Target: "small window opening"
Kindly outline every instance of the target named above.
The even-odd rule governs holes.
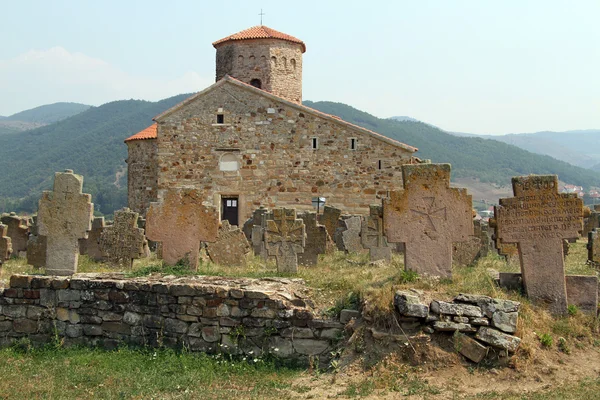
[[[222,114],[217,114],[217,124],[224,124],[224,115]]]
[[[229,207],[237,207],[237,199],[227,199],[226,202],[226,206]]]
[[[382,160],[379,160],[378,163],[378,169],[381,170],[382,168]]]
[[[351,138],[350,141],[350,149],[352,150],[356,150],[357,140],[356,138]]]
[[[260,79],[252,79],[249,84],[255,87],[260,89],[262,88],[262,84]]]
[[[314,137],[311,139],[312,143],[312,149],[317,149],[318,147],[318,138]]]

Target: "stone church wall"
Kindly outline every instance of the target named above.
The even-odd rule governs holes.
[[[145,215],[150,202],[156,201],[157,195],[157,181],[158,177],[157,162],[157,144],[155,139],[148,139],[146,140],[135,140],[127,142],[128,148],[128,205],[132,210],[141,214]]]
[[[36,345],[49,343],[57,337],[67,345],[101,346],[111,350],[121,345],[180,347],[209,353],[224,352],[260,357],[263,352],[271,352],[284,359],[296,359],[307,362],[309,357],[319,355],[322,362],[328,360],[332,342],[342,336],[343,325],[337,321],[315,319],[310,308],[289,288],[291,282],[285,279],[264,281],[248,279],[232,279],[211,277],[152,280],[145,278],[129,279],[92,276],[58,277],[15,275],[10,278],[10,287],[0,290],[0,345],[7,346],[24,337]]]
[[[262,205],[267,207],[288,206],[303,210],[313,210],[311,199],[317,196],[325,197],[328,205],[339,207],[349,213],[368,213],[369,204],[376,203],[391,190],[402,188],[401,164],[411,163],[412,152],[391,144],[384,138],[369,134],[316,113],[306,111],[239,85],[226,82],[171,113],[158,118],[158,179],[159,197],[163,189],[182,187],[195,187],[206,191],[208,199],[212,198],[215,206],[220,207],[220,195],[239,195],[241,221],[249,218],[253,210]],[[219,166],[224,161],[240,165],[238,171],[222,171]],[[217,123],[217,114],[223,114],[223,124]],[[317,149],[313,149],[313,139],[316,139]]]

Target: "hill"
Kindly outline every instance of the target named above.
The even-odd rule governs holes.
[[[0,135],[0,196],[0,211],[35,211],[41,191],[51,187],[54,172],[70,169],[85,176],[84,185],[85,193],[91,193],[97,210],[105,214],[110,214],[115,210],[126,205],[126,167],[127,147],[122,143],[124,139],[148,126],[154,116],[178,103],[190,95],[185,94],[154,102],[135,100],[116,101],[92,108],[73,116],[55,123],[25,132]],[[500,186],[509,185],[511,176],[531,174],[558,174],[561,180],[586,187],[600,186],[600,173],[574,166],[547,156],[537,155],[511,145],[494,140],[475,137],[459,137],[422,122],[381,119],[341,103],[306,101],[306,105],[376,131],[381,134],[419,148],[418,156],[436,162],[447,162],[453,164],[453,178],[465,183],[471,179]]]
[[[511,144],[534,153],[539,154],[548,155],[552,157],[580,167],[598,170],[600,163],[600,130],[595,130],[576,130],[560,132],[543,131],[543,132],[500,135],[479,135],[456,133],[461,136],[479,137],[501,141],[505,143]]]
[[[408,116],[393,116],[388,118],[394,120],[399,121],[409,121],[418,122],[420,121],[416,119]]]
[[[42,106],[20,112],[7,117],[0,117],[0,135],[20,132],[40,127],[62,120],[80,113],[90,108],[91,106],[78,103],[72,103],[61,102]]]
[[[91,108],[74,116],[46,126],[20,133],[0,135],[0,184],[0,210],[33,211],[37,209],[37,203],[41,191],[51,187],[54,172],[70,169],[85,176],[84,183],[85,191],[92,194],[96,209],[107,215],[126,204],[126,175],[117,180],[117,173],[126,170],[127,147],[122,143],[124,139],[148,126],[154,116],[183,100],[189,95],[179,95],[157,102],[135,100],[117,101]]]
[[[545,155],[535,154],[512,145],[491,139],[476,137],[462,137],[450,134],[425,123],[409,121],[395,121],[391,119],[380,119],[341,103],[325,102],[304,102],[307,106],[315,108],[323,112],[336,115],[347,121],[363,126],[391,138],[419,148],[418,157],[426,159],[431,159],[435,162],[447,162],[452,164],[454,178],[476,178],[483,182],[494,183],[500,185],[509,185],[511,176],[533,174],[557,174],[562,181],[587,187],[600,185],[600,173],[568,164]]]

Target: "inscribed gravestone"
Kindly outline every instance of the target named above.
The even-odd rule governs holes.
[[[247,239],[243,231],[236,226],[231,226],[227,220],[223,220],[218,235],[217,240],[213,243],[208,243],[206,247],[209,256],[212,262],[220,265],[235,266],[246,266],[246,255],[251,250]]]
[[[500,205],[495,207],[496,233],[497,240],[501,243],[516,243],[519,249],[523,282],[527,294],[534,303],[546,304],[553,314],[565,314],[567,310],[567,300],[562,239],[577,237],[583,228],[583,201],[575,194],[558,193],[558,177],[554,175],[537,176],[532,175],[524,177],[512,177],[514,197],[499,200]]]
[[[46,259],[47,237],[39,235],[39,227],[37,221],[37,216],[33,216],[33,222],[30,228],[31,235],[30,236],[27,243],[27,263],[37,268],[44,268],[46,264]]]
[[[91,201],[91,195],[82,193],[83,177],[75,174],[71,170],[67,170],[63,173],[55,173],[53,192],[45,190],[39,202],[38,223],[39,234],[46,237],[47,242],[46,255],[46,275],[70,275],[76,273],[79,254],[78,239],[87,237],[87,233],[91,228],[91,223],[93,216],[93,205]]]
[[[270,256],[275,256],[279,272],[285,272],[296,273],[298,263],[296,254],[304,252],[305,242],[305,227],[302,219],[296,219],[296,209],[279,208],[272,211],[272,215],[266,221],[266,226],[264,235],[266,248]]]
[[[4,261],[9,259],[13,251],[12,247],[11,238],[7,236],[8,227],[6,225],[0,224],[0,265],[2,265]]]
[[[92,228],[88,234],[88,239],[80,239],[79,242],[80,255],[86,255],[95,261],[100,262],[106,260],[107,254],[101,250],[100,245],[100,237],[102,233],[105,228],[105,222],[104,217],[95,217],[92,223]]]
[[[144,248],[146,240],[144,234],[144,229],[137,227],[139,214],[130,210],[129,208],[124,208],[114,213],[114,221],[113,225],[105,227],[101,233],[99,243],[100,249],[111,263],[130,268],[133,266],[133,259],[137,259],[144,256]]]
[[[387,263],[391,262],[391,255],[392,249],[388,246],[387,241],[383,233],[383,210],[382,206],[374,205],[370,205],[370,215],[366,217],[362,220],[361,235],[362,247],[369,249],[370,260],[372,261],[385,260]]]
[[[313,212],[306,212],[298,214],[298,218],[303,220],[305,226],[306,238],[306,244],[303,253],[298,253],[298,262],[300,265],[311,266],[317,265],[318,261],[318,255],[326,253],[327,243],[327,232],[325,226],[317,223],[317,214]]]
[[[339,219],[341,215],[341,210],[337,208],[325,205],[323,210],[323,214],[320,217],[320,223],[324,225],[330,238],[334,239],[339,223]]]
[[[384,231],[388,241],[392,243],[401,242],[405,243],[405,267],[420,274],[450,278],[452,274],[452,243],[466,240],[473,235],[472,212],[472,199],[465,189],[450,188],[450,176],[451,166],[447,164],[402,165],[404,190],[392,191],[389,199],[384,200]]]
[[[162,242],[161,246],[163,260],[168,264],[173,265],[182,259],[196,270],[198,263],[200,242],[215,242],[218,233],[219,219],[217,211],[214,207],[203,204],[204,198],[204,193],[198,190],[188,189],[168,190],[162,202],[158,203],[151,203],[146,216],[146,235],[153,241]]]
[[[0,222],[8,227],[7,236],[11,238],[13,253],[16,255],[21,256],[27,251],[27,242],[29,235],[29,228],[27,219],[20,217],[13,212],[9,214],[3,214],[0,220]]]

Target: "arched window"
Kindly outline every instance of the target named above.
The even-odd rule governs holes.
[[[271,64],[272,68],[275,68],[277,65],[277,60],[275,56],[272,56],[271,59]]]
[[[295,72],[296,68],[296,61],[293,57],[290,61],[290,65],[293,71],[294,70]]]
[[[266,67],[267,65],[267,58],[265,56],[261,56],[260,61],[261,64],[259,65],[262,67]]]
[[[249,58],[249,66],[253,68],[254,66],[255,68],[255,58],[252,54]]]
[[[226,153],[221,156],[219,163],[219,169],[222,171],[235,171],[239,170],[239,166],[238,157],[235,155],[231,153]]]
[[[249,84],[255,87],[260,89],[262,88],[262,84],[260,79],[252,79]]]
[[[282,68],[285,70],[287,70],[287,61],[286,57],[282,57]]]
[[[241,55],[239,55],[238,58],[238,67],[243,67],[244,65],[244,57]]]

